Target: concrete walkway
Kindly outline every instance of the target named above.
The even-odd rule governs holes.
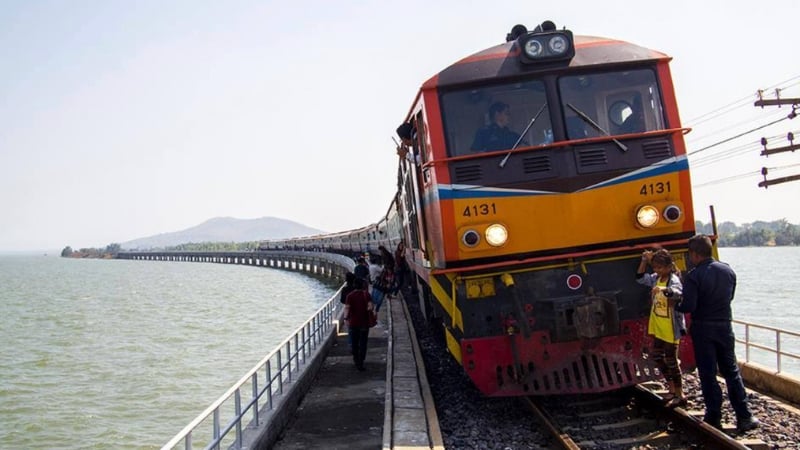
[[[345,326],[338,334],[337,341],[330,350],[310,390],[303,400],[283,435],[273,448],[283,450],[318,449],[366,449],[373,450],[382,448],[386,386],[387,347],[389,335],[386,319],[387,307],[379,311],[380,323],[370,330],[365,364],[366,370],[361,372],[356,369],[350,352]]]

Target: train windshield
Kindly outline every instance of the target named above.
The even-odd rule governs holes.
[[[568,139],[582,139],[607,135],[619,135],[664,129],[663,113],[660,95],[654,72],[648,69],[621,71],[560,77],[558,84]]]
[[[544,83],[538,80],[534,80],[444,93],[441,98],[446,138],[449,156],[472,155],[483,152],[496,151],[547,144],[553,141],[552,130]]]

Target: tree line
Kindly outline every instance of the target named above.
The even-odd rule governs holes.
[[[189,252],[194,251],[217,252],[232,252],[251,251],[258,248],[259,241],[249,241],[247,242],[217,242],[187,243],[174,246],[170,246],[146,249],[145,251],[174,251]],[[73,250],[70,245],[61,250],[61,257],[86,258],[115,258],[118,253],[122,251],[121,244],[117,243],[112,243],[103,248],[82,248],[78,250]]]
[[[112,243],[103,248],[82,248],[74,251],[71,246],[66,246],[61,252],[61,257],[86,258],[115,258],[117,254],[121,251],[121,245],[117,243]]]
[[[776,246],[793,246],[800,245],[800,225],[791,224],[785,218],[771,222],[757,221],[750,223],[746,223],[740,226],[732,222],[723,222],[717,225],[717,232],[719,236],[718,245],[722,247]],[[695,221],[697,233],[714,234],[710,223],[706,224],[700,221]]]

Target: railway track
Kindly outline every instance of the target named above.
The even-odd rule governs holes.
[[[421,346],[441,427],[444,449],[474,448],[521,449],[555,448],[560,436],[571,438],[574,446],[559,444],[561,448],[655,449],[662,448],[707,448],[800,449],[800,407],[777,397],[748,390],[748,398],[752,413],[762,421],[762,427],[742,435],[735,431],[735,417],[726,398],[723,410],[723,434],[702,424],[703,405],[699,381],[695,374],[684,374],[683,380],[689,406],[672,411],[664,408],[663,387],[659,383],[647,384],[650,394],[638,397],[631,391],[610,396],[617,396],[614,404],[588,404],[600,396],[557,396],[519,401],[523,398],[486,398],[477,393],[459,366],[448,356],[443,339],[423,320],[417,300],[407,301]],[[527,404],[534,402],[548,415],[544,423],[551,424],[552,430],[531,421],[531,414]],[[574,410],[564,409],[571,403],[576,403]],[[724,381],[720,379],[724,396],[726,392]],[[603,420],[612,427],[603,428]],[[583,407],[578,402],[588,402]],[[590,428],[600,425],[596,431]]]
[[[660,394],[663,390],[657,382],[613,393],[591,396],[576,396],[552,398],[527,397],[522,400],[539,419],[554,438],[558,447],[568,449],[688,449],[704,448],[725,449],[753,449],[768,448],[763,442],[752,440],[738,440],[702,422],[701,412],[688,411],[682,408],[668,408]]]

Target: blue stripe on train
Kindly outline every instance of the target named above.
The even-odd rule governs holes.
[[[543,191],[539,190],[507,189],[474,185],[448,185],[440,184],[438,188],[439,200],[454,199],[511,197],[562,194],[564,192]],[[688,161],[686,156],[668,158],[660,162],[593,185],[582,188],[576,192],[586,191],[665,174],[683,171],[688,169]]]

